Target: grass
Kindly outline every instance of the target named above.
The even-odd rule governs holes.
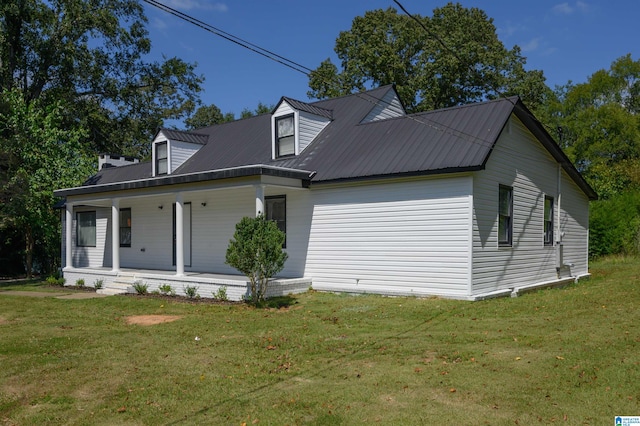
[[[147,424],[152,425],[229,424],[460,424],[523,425],[560,423],[582,425],[612,424],[615,415],[640,415],[640,327],[640,259],[614,258],[592,263],[593,279],[563,289],[545,290],[512,299],[506,298],[473,303],[452,300],[338,295],[313,292],[289,298],[282,308],[256,309],[241,305],[192,304],[149,298],[121,297],[81,300],[0,296],[0,424]],[[126,317],[152,314],[181,315],[181,320],[150,326],[128,325]],[[0,291],[25,287],[3,285]]]

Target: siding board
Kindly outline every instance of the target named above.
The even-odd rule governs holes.
[[[314,288],[329,290],[354,291],[367,291],[391,294],[442,294],[464,296],[467,290],[469,255],[469,240],[468,223],[470,176],[465,177],[426,179],[408,182],[388,183],[312,191],[314,208],[309,238],[309,250],[305,275],[313,278]]]

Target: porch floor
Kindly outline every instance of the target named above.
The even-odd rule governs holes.
[[[77,268],[65,268],[63,272],[67,285],[74,285],[79,279],[83,279],[86,286],[95,287],[97,282],[101,281],[103,288],[125,284],[125,287],[129,286],[129,292],[134,292],[133,285],[137,280],[147,284],[149,292],[159,290],[160,285],[170,285],[177,294],[185,294],[185,288],[194,286],[198,288],[198,294],[202,297],[213,297],[224,286],[229,300],[242,300],[250,295],[250,284],[248,278],[242,275],[220,274],[204,272],[186,271],[183,276],[176,276],[174,270],[167,270],[122,268],[117,273],[108,267],[79,267]],[[274,278],[269,284],[266,297],[271,297],[306,292],[311,286],[312,282],[311,278],[300,277],[298,278]]]

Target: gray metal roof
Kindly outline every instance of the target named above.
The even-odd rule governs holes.
[[[189,131],[182,131],[173,129],[163,128],[157,132],[162,132],[168,139],[192,143],[199,144],[203,145],[207,143],[208,135]]]
[[[331,111],[333,119],[300,155],[276,160],[271,159],[271,113],[199,129],[196,135],[207,138],[207,143],[171,175],[190,175],[252,165],[276,166],[292,170],[316,172],[311,183],[329,182],[397,176],[436,174],[479,170],[483,169],[502,130],[512,114],[516,114],[591,199],[598,197],[578,172],[555,142],[517,97],[508,98],[364,123],[363,119],[394,86],[384,86],[367,92],[319,101],[309,104],[282,98],[296,107],[306,106],[306,111]],[[88,186],[151,178],[151,163],[105,169],[87,181]],[[193,135],[192,132],[178,132]]]
[[[308,103],[303,102],[290,98],[286,97],[282,97],[281,102],[278,103],[278,105],[283,101],[285,101],[292,106],[296,110],[308,112],[312,114],[330,119],[332,119],[333,115],[331,110],[324,109]]]

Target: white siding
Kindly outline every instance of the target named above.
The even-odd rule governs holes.
[[[389,90],[383,99],[376,101],[376,105],[362,121],[364,123],[384,119],[392,118],[406,115],[403,107],[399,99],[396,95],[395,91]],[[362,96],[367,96],[366,94]]]
[[[442,295],[463,297],[467,295],[470,261],[469,204],[471,200],[472,178],[468,177],[439,178],[318,190],[312,191],[314,205],[305,275],[313,278],[313,288],[324,290],[371,292],[390,294]]]
[[[561,185],[562,193],[560,215],[560,227],[564,234],[562,238],[564,249],[564,264],[571,265],[570,270],[571,274],[577,277],[588,274],[588,234],[589,212],[589,201],[587,197],[564,172]]]
[[[171,173],[179,167],[186,161],[202,147],[202,145],[196,144],[180,141],[170,140],[168,146],[169,144],[169,150],[170,166],[169,173]]]
[[[473,280],[473,293],[477,295],[494,291],[536,284],[557,279],[555,246],[544,246],[543,231],[543,208],[545,195],[553,197],[557,209],[558,195],[558,164],[518,119],[513,116],[500,137],[486,165],[486,169],[477,173],[474,178]],[[497,234],[498,185],[513,186],[513,247],[498,247]],[[584,202],[586,198],[575,193],[580,192],[575,185],[565,183],[561,186],[563,203],[568,203],[572,209],[571,217],[576,217],[576,212],[587,206]],[[564,226],[571,222],[571,233],[578,239],[585,238],[587,218],[579,214],[579,219],[567,220]],[[580,257],[578,253],[584,250],[584,246],[567,248],[574,257]]]
[[[330,122],[328,118],[318,116],[305,112],[300,112],[299,117],[299,127],[298,146],[297,153],[301,153]]]
[[[110,254],[111,240],[111,233],[108,224],[110,221],[110,208],[103,208],[84,207],[80,208],[75,208],[73,213],[72,234],[72,263],[74,267],[96,267],[111,266],[111,258]],[[77,217],[76,213],[83,211],[96,211],[96,247],[76,247],[77,240],[76,236],[77,226],[76,227]],[[109,257],[105,256],[105,247],[109,247]]]

